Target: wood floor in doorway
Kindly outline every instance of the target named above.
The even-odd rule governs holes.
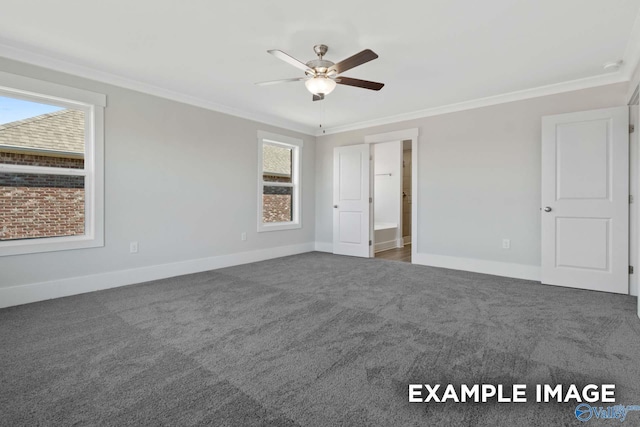
[[[409,244],[401,248],[396,248],[376,253],[375,256],[377,258],[411,263],[411,245]]]

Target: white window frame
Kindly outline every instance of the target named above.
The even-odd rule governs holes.
[[[104,109],[106,105],[106,95],[8,73],[0,72],[0,95],[35,102],[42,102],[83,111],[85,116],[85,144],[84,169],[79,169],[37,166],[0,164],[0,173],[29,173],[74,176],[83,176],[85,183],[85,235],[0,241],[0,256],[4,256],[87,248],[104,246]]]
[[[262,232],[298,229],[302,227],[301,216],[301,160],[302,156],[303,140],[258,130],[258,218],[257,231]],[[292,216],[293,220],[285,222],[263,223],[263,191],[265,185],[272,186],[293,187],[292,193],[293,199],[292,207],[293,211]],[[286,148],[292,150],[292,183],[269,182],[263,180],[263,148],[265,144]]]

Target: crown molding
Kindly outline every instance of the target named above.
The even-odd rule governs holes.
[[[137,91],[245,119],[312,136],[322,136],[406,121],[533,98],[628,81],[633,77],[640,64],[640,12],[636,19],[625,51],[623,68],[616,72],[491,96],[369,120],[346,125],[327,128],[320,131],[313,127],[273,116],[248,112],[200,98],[84,66],[25,49],[12,46],[0,42],[0,57],[2,57],[96,81]]]
[[[612,84],[630,80],[622,71],[559,83],[492,96],[426,109],[370,120],[342,126],[327,128],[322,131],[316,132],[316,136],[321,136],[368,128],[383,125],[418,119],[461,111],[528,99]]]
[[[288,120],[268,115],[251,113],[213,102],[200,98],[120,76],[85,66],[79,65],[42,54],[0,43],[0,56],[9,59],[96,81],[156,96],[237,117],[313,136],[316,132],[315,127],[310,127]]]
[[[315,135],[320,136],[344,132],[400,122],[494,105],[556,94],[611,84],[631,81],[633,87],[629,87],[627,99],[631,99],[638,83],[640,83],[640,9],[636,16],[622,60],[623,64],[621,69],[614,73],[610,73],[528,89],[456,103],[365,121],[359,122],[353,124],[326,128],[322,131],[316,131]]]

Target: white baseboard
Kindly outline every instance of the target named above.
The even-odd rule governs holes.
[[[527,280],[540,281],[540,267],[538,266],[499,262],[476,259],[455,257],[422,253],[417,253],[412,258],[413,264],[453,269],[507,277],[523,279]],[[315,251],[333,253],[333,243],[326,242],[315,242]],[[404,244],[411,244],[405,240]],[[391,241],[393,245],[397,242]],[[378,251],[376,243],[376,253]],[[391,248],[396,247],[392,245]]]
[[[332,243],[324,242],[315,242],[315,251],[331,253],[333,253],[333,245]]]
[[[538,266],[510,263],[483,260],[422,253],[417,253],[412,259],[412,263],[421,265],[446,268],[480,273],[521,279],[537,281],[540,281],[540,267]]]
[[[231,254],[144,267],[50,281],[5,288],[0,288],[0,308],[40,301],[123,286],[154,280],[211,270],[313,251],[314,243],[299,244]]]
[[[376,242],[374,246],[374,251],[375,253],[392,249],[399,247],[403,246],[402,245],[398,240],[390,240],[392,241],[380,242]]]

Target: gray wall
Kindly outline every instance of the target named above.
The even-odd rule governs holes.
[[[251,121],[112,86],[91,81],[0,58],[0,70],[106,94],[108,106],[105,111],[105,247],[101,248],[4,257],[0,258],[0,288],[104,272],[120,270],[281,246],[313,242],[315,222],[314,182],[315,178],[315,138]],[[302,229],[257,234],[257,133],[259,129],[304,139],[302,165]],[[129,254],[129,241],[139,241],[139,254]],[[241,241],[239,234],[247,231],[248,241]]]
[[[540,265],[540,161],[541,117],[547,115],[624,105],[627,83],[617,84],[514,102],[414,120],[318,137],[316,148],[316,242],[330,243],[332,239],[332,164],[333,148],[337,146],[364,143],[364,136],[412,128],[419,128],[418,155],[418,188],[413,190],[418,197],[418,252],[530,265]],[[501,249],[502,238],[511,238],[511,250]]]
[[[0,70],[102,93],[108,95],[108,106],[105,111],[105,248],[100,248],[4,257],[0,258],[0,287],[6,287],[261,249],[312,242],[330,243],[332,238],[332,156],[334,146],[361,143],[366,135],[418,127],[419,131],[419,188],[413,190],[419,197],[419,231],[418,248],[419,252],[536,265],[540,262],[539,200],[540,196],[540,116],[626,104],[627,84],[620,84],[538,98],[320,137],[316,138],[156,97],[0,58]],[[303,208],[303,229],[258,234],[256,230],[257,190],[257,149],[256,134],[259,129],[304,139],[302,200]],[[141,245],[139,254],[129,254],[129,242],[136,240]],[[512,239],[512,250],[500,249],[501,238]],[[249,234],[246,243],[239,239],[243,230]]]

